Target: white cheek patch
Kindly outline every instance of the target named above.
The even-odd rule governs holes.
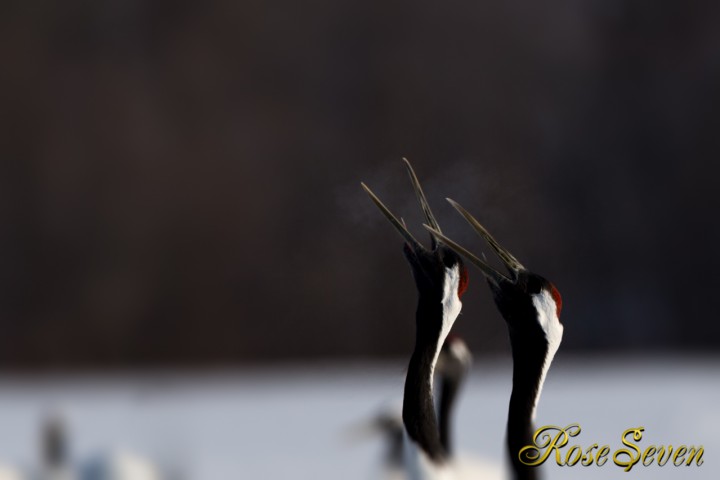
[[[443,343],[462,308],[462,304],[458,296],[458,291],[460,280],[460,274],[458,264],[450,268],[446,268],[443,289],[443,296],[442,300],[443,308],[443,325],[441,333],[441,339],[440,344]]]
[[[538,388],[538,393],[535,399],[532,416],[534,420],[537,403],[539,399],[547,372],[554,357],[561,343],[563,332],[563,325],[561,324],[557,315],[557,306],[551,294],[546,290],[542,290],[541,292],[532,296],[533,303],[538,313],[538,320],[547,340],[548,348],[544,362]]]
[[[443,320],[440,335],[436,349],[433,365],[433,372],[441,348],[462,308],[462,304],[458,296],[458,289],[460,281],[460,272],[457,264],[451,268],[446,268],[443,286],[443,296],[441,301],[443,306]]]

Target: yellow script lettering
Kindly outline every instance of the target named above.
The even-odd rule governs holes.
[[[533,437],[533,445],[529,445],[522,448],[518,453],[518,458],[523,465],[532,466],[538,466],[544,463],[548,458],[551,452],[554,450],[557,464],[562,466],[563,462],[559,449],[566,445],[570,437],[577,436],[581,431],[579,424],[571,424],[564,428],[553,426],[546,426],[538,429]],[[550,433],[556,432],[554,436]]]
[[[617,466],[624,467],[625,472],[629,472],[632,468],[641,458],[640,453],[641,451],[639,447],[626,438],[631,435],[633,440],[638,441],[642,439],[642,432],[644,431],[644,427],[640,427],[633,429],[629,429],[622,433],[622,443],[627,446],[632,448],[636,453],[634,456],[632,451],[628,449],[623,449],[617,450],[613,456],[613,461]],[[627,456],[626,460],[622,459],[623,456]]]

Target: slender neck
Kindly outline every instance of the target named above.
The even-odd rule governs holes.
[[[444,340],[440,325],[443,313],[442,305],[438,302],[424,302],[421,298],[417,312],[416,343],[409,365],[405,383],[403,403],[403,421],[408,435],[427,455],[430,459],[436,462],[442,462],[445,456],[445,451],[440,440],[440,436],[435,411],[433,396],[433,374],[441,344]]]
[[[387,436],[387,448],[386,461],[388,465],[394,466],[398,466],[402,465],[403,457],[403,432],[401,427],[396,425],[388,429]]]
[[[515,480],[534,480],[538,478],[537,467],[530,467],[520,462],[518,455],[521,448],[527,445],[531,445],[534,431],[533,424],[536,406],[541,390],[543,378],[543,367],[547,353],[547,345],[537,341],[530,341],[525,337],[513,338],[511,335],[511,342],[513,357],[513,387],[509,407],[507,429],[507,445]]]
[[[451,415],[459,387],[458,379],[451,375],[447,374],[441,377],[438,402],[438,409],[440,441],[445,451],[448,455],[452,455],[452,447],[450,431]]]
[[[46,467],[59,467],[64,464],[66,455],[66,445],[62,426],[58,423],[54,423],[46,426],[43,433],[42,446],[42,450],[43,462]]]

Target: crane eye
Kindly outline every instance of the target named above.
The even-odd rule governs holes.
[[[460,278],[458,286],[458,298],[461,298],[463,294],[464,294],[468,287],[469,277],[468,272],[464,265],[460,264]]]
[[[556,304],[556,309],[558,318],[559,318],[561,313],[562,307],[562,298],[560,293],[556,287],[551,283],[550,284],[550,292]]]

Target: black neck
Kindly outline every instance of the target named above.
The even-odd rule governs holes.
[[[547,345],[543,340],[539,341],[526,337],[519,337],[513,338],[511,334],[511,342],[513,357],[513,388],[510,401],[507,428],[507,445],[515,480],[534,480],[538,478],[538,472],[537,467],[530,467],[520,462],[518,455],[521,448],[532,443],[532,437],[534,432],[533,421],[534,407],[539,395],[543,364],[547,351]]]
[[[62,427],[59,423],[54,423],[45,427],[45,431],[43,435],[42,450],[43,461],[46,466],[57,467],[64,464],[66,455],[66,444]]]
[[[388,417],[379,419],[379,426],[383,431],[387,443],[386,448],[386,455],[385,460],[388,465],[395,466],[401,466],[403,461],[403,446],[404,438],[402,425],[396,422],[394,417]]]
[[[442,318],[442,305],[438,302],[424,302],[421,298],[416,315],[417,322],[415,348],[410,361],[405,383],[403,403],[403,421],[408,435],[433,461],[440,462],[445,456],[445,452],[440,440],[433,398],[432,383],[432,376],[441,341],[440,325]]]
[[[440,441],[445,451],[448,455],[452,454],[452,448],[450,432],[451,415],[459,387],[459,380],[452,375],[443,375],[440,381],[440,385],[438,403],[438,409]]]

